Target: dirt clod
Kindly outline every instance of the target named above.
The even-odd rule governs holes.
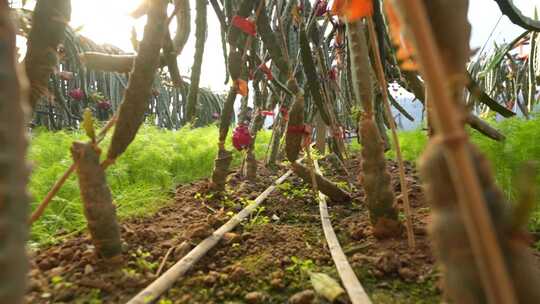
[[[264,303],[265,298],[266,300],[266,296],[264,293],[256,291],[252,292],[251,292],[245,295],[245,299],[247,303],[251,304],[255,304]]]
[[[315,298],[315,294],[313,290],[306,290],[297,293],[290,297],[288,303],[291,304],[312,304]]]

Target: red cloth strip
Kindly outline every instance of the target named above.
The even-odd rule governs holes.
[[[287,129],[287,133],[300,134],[311,134],[311,127],[307,125],[299,125],[295,126],[293,125],[289,125]]]
[[[264,116],[271,116],[273,117],[275,115],[273,111],[260,111],[260,114]]]
[[[257,32],[256,30],[256,26],[254,22],[246,18],[240,17],[242,16],[235,15],[232,19],[232,25],[239,29],[245,33],[252,36],[256,36]]]

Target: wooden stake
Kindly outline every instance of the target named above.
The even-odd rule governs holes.
[[[432,113],[434,126],[444,145],[447,159],[451,171],[453,184],[458,194],[460,211],[463,217],[466,229],[489,303],[512,304],[517,303],[514,289],[509,277],[488,211],[486,203],[480,189],[479,181],[474,171],[474,165],[466,147],[468,137],[459,119],[459,114],[452,99],[445,67],[440,57],[440,51],[437,46],[434,37],[423,2],[415,0],[402,0],[393,2],[398,4],[403,14],[403,19],[416,47],[416,53],[426,82],[430,85]]]
[[[405,171],[399,140],[397,133],[397,127],[392,115],[388,95],[388,85],[385,76],[382,63],[373,20],[370,15],[367,19],[370,44],[373,51],[373,56],[375,59],[375,68],[383,98],[383,103],[386,116],[389,123],[392,135],[392,138],[399,167],[399,171],[401,190],[401,196],[403,203],[406,216],[406,225],[408,244],[410,250],[415,250],[416,244],[413,228],[413,216],[410,206],[408,188],[407,182],[405,178]]]

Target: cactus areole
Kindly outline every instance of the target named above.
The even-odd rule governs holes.
[[[233,146],[238,150],[240,151],[247,148],[251,145],[252,139],[252,137],[247,126],[244,124],[238,124],[236,128],[234,129],[232,139]]]

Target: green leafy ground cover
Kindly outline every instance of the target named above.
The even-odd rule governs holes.
[[[151,126],[144,126],[125,154],[120,157],[116,164],[108,169],[108,180],[121,218],[150,214],[165,204],[177,185],[189,182],[210,176],[213,166],[213,161],[217,151],[217,130],[215,126],[193,129],[187,127],[177,131],[162,130]],[[540,163],[540,115],[530,120],[508,119],[493,125],[508,137],[505,142],[495,142],[474,131],[470,131],[473,142],[478,145],[491,161],[497,181],[511,201],[515,198],[513,178],[524,161],[535,161]],[[85,140],[85,135],[80,132],[63,131],[55,133],[37,129],[33,134],[31,143],[30,156],[33,166],[30,187],[33,199],[32,210],[49,190],[53,183],[71,163],[69,148],[73,140]],[[61,231],[70,232],[84,229],[85,223],[76,178],[71,177],[55,198],[41,219],[32,226],[31,239],[34,243],[44,244],[58,241],[56,234]],[[400,132],[400,139],[403,155],[406,160],[415,161],[421,154],[427,142],[426,134],[420,130]],[[261,132],[256,141],[256,157],[264,156],[270,136],[270,132]],[[540,210],[538,207],[531,221],[531,230],[540,231]],[[241,158],[238,152],[232,165],[238,166]],[[536,184],[540,194],[540,177],[537,177]],[[107,139],[101,146],[106,148],[109,143]],[[352,144],[352,150],[358,149],[358,144]],[[393,152],[389,151],[388,156],[393,158]]]
[[[187,127],[177,131],[162,130],[151,126],[144,126],[128,149],[107,172],[108,183],[111,188],[119,216],[123,218],[150,214],[165,204],[177,185],[208,177],[211,173],[217,149],[218,130],[215,126],[193,129]],[[30,151],[30,157],[33,167],[30,183],[33,210],[58,178],[71,165],[70,145],[75,140],[86,140],[84,133],[69,131],[51,132],[44,130],[35,130],[32,135]],[[58,232],[72,232],[82,230],[86,225],[82,210],[77,181],[73,175],[53,200],[43,216],[32,226],[31,242],[41,244],[51,243],[58,240],[56,236]],[[270,136],[270,132],[260,132],[255,147],[257,157],[264,156]],[[234,158],[233,166],[239,166],[241,159],[241,155],[237,152]],[[109,144],[108,138],[101,146],[105,152]]]

